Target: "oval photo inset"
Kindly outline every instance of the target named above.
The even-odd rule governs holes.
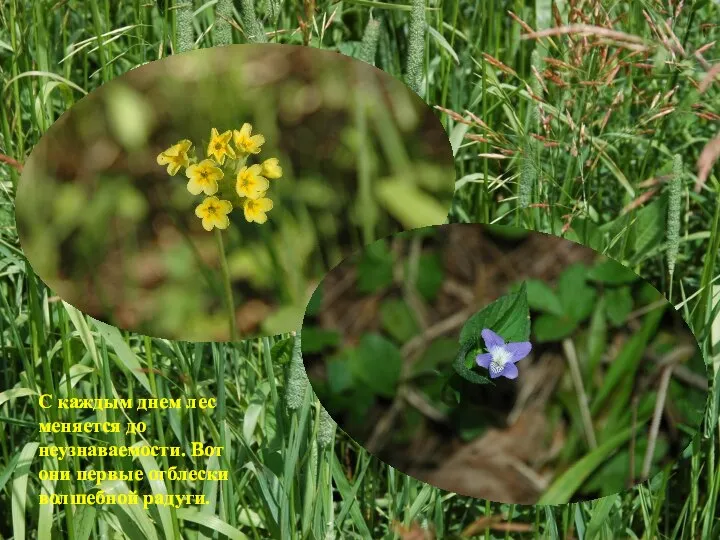
[[[302,329],[302,353],[309,380],[324,407],[348,435],[391,467],[442,489],[497,502],[524,504],[556,504],[593,499],[617,493],[652,476],[681,455],[703,419],[708,389],[707,370],[696,340],[677,310],[652,286],[621,264],[581,245],[554,236],[507,227],[472,224],[450,224],[402,232],[370,244],[335,267],[318,286],[308,306]]]
[[[449,137],[430,107],[398,80],[368,64],[336,53],[298,46],[265,44],[203,49],[155,61],[132,70],[87,95],[57,120],[35,147],[24,168],[16,198],[17,225],[22,247],[38,276],[62,298],[96,319],[142,334],[191,341],[221,341],[287,332],[299,329],[307,300],[324,273],[356,249],[397,231],[445,222],[452,198],[455,174]]]

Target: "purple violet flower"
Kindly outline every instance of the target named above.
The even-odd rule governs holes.
[[[515,363],[526,357],[530,352],[532,347],[530,342],[515,342],[506,344],[502,337],[495,333],[491,330],[486,328],[482,330],[481,335],[485,343],[488,353],[480,354],[476,357],[476,361],[479,366],[488,369],[491,378],[496,378],[502,376],[511,379],[515,379],[518,375],[518,370]]]

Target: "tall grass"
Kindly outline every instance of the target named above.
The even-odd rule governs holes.
[[[419,0],[410,4],[357,0],[286,3],[277,12],[275,3],[198,2],[189,14],[185,1],[71,2],[2,0],[0,10],[2,202],[0,344],[2,362],[0,464],[0,534],[17,538],[103,538],[120,531],[132,538],[213,537],[248,538],[397,538],[414,527],[433,528],[437,537],[715,538],[720,534],[718,444],[720,349],[720,271],[720,189],[713,169],[699,192],[681,191],[679,249],[673,272],[663,266],[668,238],[675,242],[674,229],[665,230],[666,213],[661,183],[674,154],[682,156],[686,174],[693,175],[700,153],[716,134],[720,117],[717,81],[701,92],[697,86],[717,62],[719,5],[714,2],[527,2],[454,0],[424,5],[425,26],[420,24]],[[456,143],[457,191],[450,220],[509,222],[575,239],[621,259],[668,296],[671,276],[676,306],[694,330],[705,356],[712,381],[704,427],[678,463],[655,478],[621,494],[590,502],[548,507],[525,507],[474,500],[446,493],[402,475],[373,458],[334,427],[308,389],[297,408],[286,411],[283,363],[291,361],[282,336],[227,345],[170,342],[124,333],[96,323],[59,301],[32,273],[20,251],[11,211],[22,162],[44,131],[84,94],[138,65],[193,46],[247,42],[255,38],[327,48],[358,56],[367,22],[382,14],[375,65],[398,78],[408,72],[414,89],[425,80],[423,96],[429,105],[442,107],[449,136]],[[194,461],[189,456],[172,462],[178,466],[229,470],[229,481],[104,486],[117,492],[132,488],[148,493],[205,492],[211,504],[199,509],[37,506],[39,493],[85,493],[93,486],[77,481],[39,481],[39,469],[148,468],[164,465],[150,460],[106,459],[59,461],[39,458],[38,445],[145,444],[144,440],[186,447],[193,439],[227,447],[224,457]],[[59,411],[39,408],[36,395],[47,392],[70,397],[154,396],[218,397],[216,411],[186,410],[137,417],[135,411],[68,412],[68,421],[147,419],[148,434],[39,434],[38,422],[55,421]],[[587,25],[582,33],[578,28],[522,39],[533,31],[571,25]],[[522,175],[532,154],[536,173]],[[253,15],[265,32],[252,28]]]

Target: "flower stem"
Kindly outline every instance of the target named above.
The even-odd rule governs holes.
[[[228,318],[230,334],[230,339],[233,341],[238,341],[237,328],[235,317],[235,306],[233,298],[232,289],[230,280],[228,267],[221,230],[216,228],[215,232],[220,258],[221,271],[224,284],[225,302],[228,314]]]

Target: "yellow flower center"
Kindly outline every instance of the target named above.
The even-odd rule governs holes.
[[[215,215],[217,211],[217,208],[213,205],[208,205],[207,209],[207,213],[211,215]]]
[[[222,144],[218,142],[215,145],[215,149],[218,150],[220,150],[222,148]]]
[[[200,173],[201,177],[204,179],[206,179],[207,178],[209,173],[208,172],[207,170],[202,170]]]

